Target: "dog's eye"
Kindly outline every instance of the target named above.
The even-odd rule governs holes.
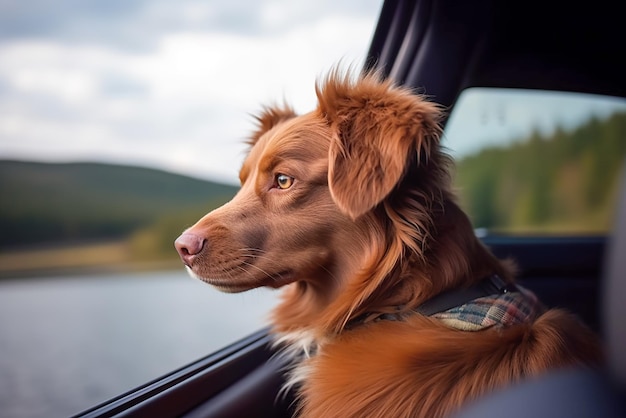
[[[291,177],[284,174],[277,174],[276,177],[275,181],[276,185],[279,189],[288,189],[293,183],[294,179]]]

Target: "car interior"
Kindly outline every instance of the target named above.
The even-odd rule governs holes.
[[[472,86],[574,92],[626,97],[624,53],[625,28],[622,15],[612,2],[575,3],[560,1],[501,2],[486,0],[460,2],[444,0],[385,0],[373,35],[364,70],[375,69],[400,84],[416,88],[452,112],[461,93]],[[578,314],[607,344],[607,368],[596,371],[574,371],[547,377],[546,381],[530,381],[462,410],[461,417],[530,416],[536,417],[621,416],[626,385],[626,339],[624,295],[626,291],[624,256],[626,252],[626,176],[623,176],[621,211],[616,213],[615,228],[606,236],[486,235],[482,240],[498,256],[515,258],[520,269],[519,282],[534,291],[546,305],[564,307]],[[292,394],[278,395],[283,379],[280,371],[284,365],[272,349],[267,328],[200,360],[78,415],[83,417],[140,416],[231,417],[236,416],[291,417],[295,409]]]

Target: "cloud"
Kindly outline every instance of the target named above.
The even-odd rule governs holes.
[[[381,7],[381,0],[320,0],[313,2],[306,0],[282,1],[268,0],[264,1],[246,0],[106,0],[31,0],[0,3],[0,40],[44,38],[70,44],[107,45],[120,49],[143,50],[155,48],[163,34],[182,31],[205,31],[209,30],[255,36],[270,33],[286,33],[296,26],[306,25],[330,15],[346,18],[365,18],[371,20]]]
[[[96,18],[94,12],[78,6],[66,29],[46,28],[53,35],[39,36],[6,37],[0,43],[0,157],[46,160],[101,160],[160,167],[196,176],[236,182],[238,169],[245,150],[244,139],[254,124],[249,114],[259,110],[262,104],[288,100],[301,112],[311,110],[315,104],[314,85],[316,79],[343,57],[347,62],[359,62],[364,58],[374,27],[379,4],[365,13],[360,2],[351,5],[360,11],[325,15],[316,8],[281,9],[274,3],[251,2],[243,21],[254,21],[257,29],[240,32],[234,25],[229,31],[205,23],[235,13],[239,0],[218,3],[184,2],[133,2],[132,7],[121,3],[109,4],[103,19],[122,28],[121,33],[127,33],[129,15],[137,17],[133,31],[155,34],[148,48],[121,47],[102,30],[107,26],[101,22],[80,42],[67,41],[66,35]],[[156,22],[169,12],[168,30],[156,29]],[[45,10],[52,10],[51,3],[41,2]],[[201,31],[193,25],[208,25]],[[35,19],[27,14],[22,19]],[[96,33],[103,38],[93,40]]]

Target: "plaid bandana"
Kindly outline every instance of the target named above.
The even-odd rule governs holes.
[[[476,331],[495,326],[508,326],[528,322],[532,320],[543,312],[544,308],[538,300],[534,293],[517,285],[519,291],[502,293],[476,299],[464,304],[436,314],[431,315],[450,327],[466,331]]]

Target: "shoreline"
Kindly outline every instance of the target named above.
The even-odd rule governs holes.
[[[43,277],[93,275],[112,273],[135,272],[184,269],[178,257],[170,256],[142,258],[134,257],[126,241],[90,243],[27,249],[0,250],[0,280],[22,279],[38,278]]]

